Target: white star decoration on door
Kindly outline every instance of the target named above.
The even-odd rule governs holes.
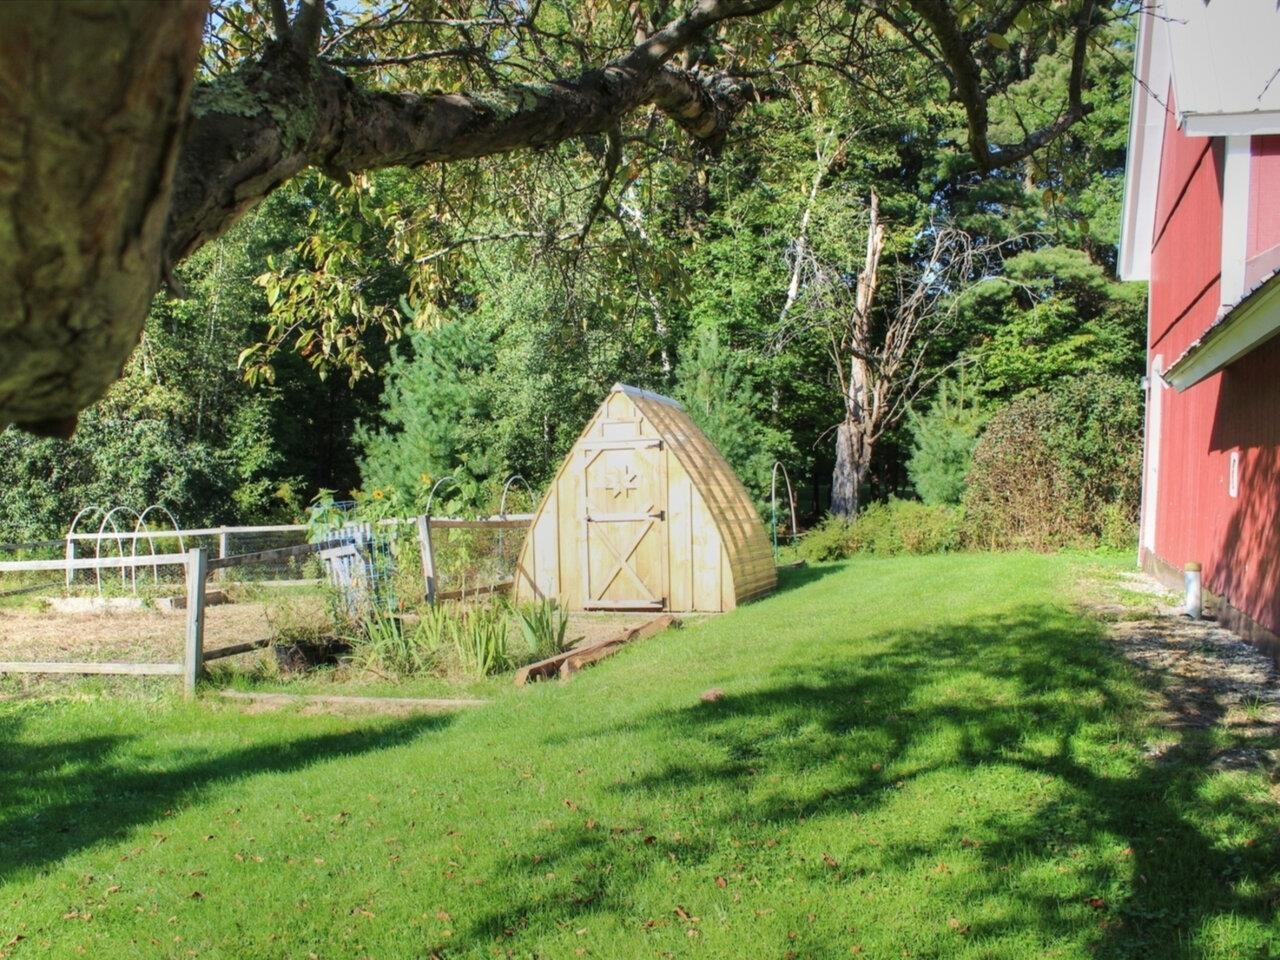
[[[615,499],[627,496],[633,491],[637,489],[638,483],[638,476],[631,464],[625,464],[621,467],[608,470],[605,489],[612,493]]]

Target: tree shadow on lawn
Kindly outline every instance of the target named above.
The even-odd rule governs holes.
[[[777,585],[774,592],[764,596],[777,595],[810,585],[831,575],[843,572],[847,564],[846,562],[831,562],[814,565],[808,563],[801,567],[784,567],[777,570]]]
[[[964,934],[969,945],[1034,938],[1042,943],[1082,941],[1098,956],[1182,958],[1203,955],[1214,917],[1257,924],[1280,946],[1275,916],[1280,900],[1280,812],[1272,802],[1248,799],[1241,790],[1208,789],[1207,733],[1195,730],[1165,731],[1180,747],[1160,761],[1143,758],[1145,695],[1129,669],[1104,642],[1098,626],[1060,608],[1039,605],[988,618],[824,647],[825,659],[809,658],[738,694],[649,715],[628,726],[580,731],[574,738],[649,734],[670,744],[648,773],[617,784],[613,789],[652,810],[698,809],[708,830],[743,841],[758,858],[781,829],[829,826],[817,842],[845,844],[831,864],[809,855],[803,864],[810,882],[829,885],[833,897],[857,898],[864,881],[919,874],[943,860],[978,857],[980,867],[955,888],[965,904],[998,902],[1001,909],[980,910]],[[539,859],[513,858],[506,869],[533,882],[543,869],[577,875],[578,884],[493,911],[468,931],[479,943],[514,934],[534,917],[578,925],[593,911],[635,918],[629,892],[650,871],[670,870],[674,857],[685,875],[712,874],[746,852],[609,830],[565,830],[548,839]],[[986,782],[995,770],[1044,789],[1019,810],[979,795],[964,813],[927,825],[914,840],[859,845],[860,818],[882,811],[896,816],[894,805],[916,785],[923,792]],[[845,955],[849,938],[810,927],[807,941],[779,945],[818,957]],[[938,956],[960,951],[962,946],[944,929],[898,945]],[[1056,871],[1076,874],[1074,879],[1038,881]],[[955,906],[943,897],[926,912]]]
[[[140,825],[154,821],[168,811],[198,802],[207,791],[261,773],[289,773],[325,761],[398,747],[451,721],[448,715],[419,716],[369,728],[280,740],[186,757],[175,747],[150,755],[133,747],[137,735],[88,735],[45,743],[25,743],[20,740],[21,720],[13,715],[0,717],[0,856],[0,885],[20,870],[46,866],[96,844],[119,841]]]

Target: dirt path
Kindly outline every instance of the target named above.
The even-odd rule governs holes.
[[[67,614],[46,610],[20,609],[0,609],[0,660],[29,661],[96,661],[171,662],[181,658],[185,631],[185,612],[165,613],[155,610],[113,610],[93,613]],[[271,634],[269,612],[263,603],[234,603],[206,608],[205,646],[209,649],[228,644],[264,638]]]
[[[1173,734],[1179,731],[1203,731],[1211,734],[1214,744],[1206,760],[1212,769],[1263,769],[1280,782],[1280,675],[1271,659],[1210,619],[1195,621],[1181,615],[1177,597],[1144,573],[1128,572],[1085,584],[1083,604],[1089,613],[1108,623],[1108,632],[1125,658],[1155,679],[1157,704],[1162,723]],[[1177,735],[1149,745],[1149,755],[1156,761],[1173,759],[1182,747]]]

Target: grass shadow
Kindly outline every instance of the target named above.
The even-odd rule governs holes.
[[[0,714],[0,868],[0,885],[20,871],[44,867],[92,846],[121,840],[138,826],[155,821],[167,812],[199,801],[206,792],[258,774],[291,772],[329,760],[399,747],[450,722],[449,715],[419,716],[371,727],[255,744],[202,756],[198,751],[170,752],[154,757],[138,756],[132,735],[88,734],[37,744],[23,742],[21,717]]]
[[[832,575],[841,573],[846,567],[846,562],[835,562],[818,564],[807,563],[799,567],[782,567],[777,570],[777,583],[775,594],[788,592],[811,585]]]
[[[780,832],[798,835],[823,824],[820,843],[845,835],[845,848],[802,858],[810,881],[852,901],[888,878],[913,878],[924,865],[962,859],[974,863],[962,899],[1001,904],[962,929],[969,942],[1003,943],[1031,934],[1041,943],[1081,941],[1098,957],[1200,957],[1216,922],[1250,925],[1280,949],[1280,817],[1275,806],[1240,790],[1222,789],[1202,763],[1204,731],[1172,730],[1182,749],[1163,763],[1145,757],[1147,695],[1131,669],[1104,645],[1098,625],[1046,604],[909,633],[889,632],[829,656],[787,666],[713,701],[659,710],[620,726],[588,727],[548,741],[647,735],[673,744],[644,773],[614,785],[615,794],[659,809],[698,803],[700,815],[766,860]],[[588,913],[628,913],[629,891],[649,873],[678,862],[682,871],[725,870],[725,852],[706,842],[626,831],[583,830],[548,839],[535,861],[513,860],[503,868],[531,880],[546,868],[588,879],[580,889],[510,901],[476,920],[468,935],[478,944],[508,936],[533,918],[579,924]],[[970,808],[937,814],[910,797],[940,795],[982,782],[1029,792],[1029,800],[992,805],[979,795]],[[806,928],[803,944],[814,956],[840,956],[848,950],[843,931]],[[857,840],[865,824],[916,816],[921,823],[882,843]],[[954,930],[938,942],[921,932],[920,956],[957,953]]]

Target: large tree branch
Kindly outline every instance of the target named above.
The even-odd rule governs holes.
[[[310,165],[335,173],[481,157],[607,131],[642,104],[656,103],[692,134],[712,144],[747,95],[748,87],[673,70],[671,56],[718,22],[765,11],[781,0],[696,0],[679,16],[612,62],[579,76],[491,93],[391,93],[366,89],[316,57],[325,20],[323,0],[299,0],[288,23],[289,4],[267,0],[274,36],[257,55],[191,94],[208,0],[146,4],[123,0],[0,3],[0,126],[8,134],[0,146],[0,355],[9,361],[0,372],[0,427],[14,422],[40,433],[70,434],[78,412],[99,398],[119,375],[139,337],[151,300],[172,265],[224,231],[272,191]]]
[[[551,145],[580,136],[607,132],[641,105],[653,102],[688,133],[711,146],[718,145],[735,113],[750,99],[751,86],[743,81],[682,71],[666,65],[674,54],[710,26],[725,19],[759,13],[780,0],[700,0],[689,11],[603,68],[543,85],[520,85],[493,92],[413,94],[368,90],[324,63],[298,55],[297,43],[272,45],[259,59],[196,91],[191,128],[181,157],[166,254],[175,263],[220,234],[271,191],[311,165],[339,177],[362,170],[462,160]]]
[[[990,121],[988,91],[984,88],[981,64],[973,51],[972,40],[961,27],[954,6],[946,0],[906,0],[907,4],[925,24],[937,46],[938,56],[934,58],[950,82],[952,98],[960,103],[965,110],[970,151],[979,168],[985,171],[1021,161],[1061,135],[1094,109],[1083,98],[1084,69],[1089,39],[1094,28],[1095,0],[1083,0],[1075,20],[1067,105],[1052,122],[1027,134],[1021,142],[991,145],[989,133]],[[1015,3],[1003,17],[984,26],[1002,33],[1024,5]],[[881,14],[923,51],[927,50],[900,21],[889,18],[882,3]]]

